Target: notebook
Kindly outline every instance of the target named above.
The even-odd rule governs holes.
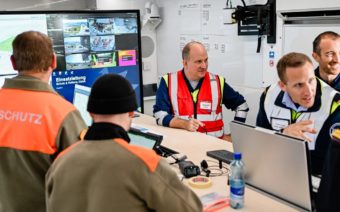
[[[246,170],[246,184],[258,190],[262,191],[283,201],[301,210],[312,211],[312,191],[310,170],[310,157],[307,142],[296,138],[291,137],[269,130],[244,124],[239,122],[234,121],[230,123],[230,128],[234,152],[241,152],[243,161],[245,162]]]

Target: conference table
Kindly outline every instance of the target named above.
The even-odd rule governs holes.
[[[163,135],[163,140],[161,144],[180,153],[178,157],[185,155],[187,156],[187,160],[194,162],[194,164],[200,166],[200,164],[203,159],[207,161],[209,166],[218,166],[218,161],[206,155],[206,151],[226,149],[225,150],[233,151],[232,143],[227,141],[210,136],[203,133],[195,132],[191,132],[181,129],[176,129],[157,125],[154,117],[143,114],[138,114],[140,117],[135,117],[132,122],[134,126],[146,128],[151,132]],[[240,211],[297,211],[297,209],[289,205],[262,192],[257,191],[246,186],[245,193],[245,203],[244,208],[237,210]],[[229,196],[228,177],[226,173],[221,176],[210,177],[212,182],[212,186],[208,188],[193,188],[188,185],[188,180],[184,179],[183,183],[187,185],[199,196],[215,192],[222,195]],[[235,210],[229,207],[227,207],[218,211],[230,211]],[[178,166],[176,165],[172,165],[177,172],[179,173]],[[215,169],[212,169],[212,173],[218,173]],[[223,166],[229,167],[226,163],[223,163]],[[166,159],[171,161],[171,157]],[[221,169],[225,172],[227,170]]]

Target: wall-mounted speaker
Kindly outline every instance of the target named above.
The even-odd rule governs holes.
[[[146,58],[150,57],[153,53],[155,49],[155,45],[154,40],[149,36],[145,35],[141,37],[142,51],[142,58]]]

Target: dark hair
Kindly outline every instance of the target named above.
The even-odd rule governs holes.
[[[294,68],[303,66],[307,63],[313,64],[310,58],[306,55],[302,53],[292,52],[285,55],[278,61],[277,66],[277,71],[279,78],[282,82],[286,83],[286,79],[285,74],[286,74],[286,70],[288,67],[292,67]]]
[[[52,42],[48,36],[40,32],[36,31],[26,31],[16,36],[12,44],[13,50],[13,56],[15,60],[17,70],[19,71],[28,70],[26,71],[36,70],[43,71],[47,71],[50,66],[52,62],[53,53]]]
[[[200,42],[196,41],[192,41],[188,43],[184,46],[184,47],[182,51],[182,57],[183,61],[185,58],[186,60],[189,59],[190,50],[192,45],[197,44],[198,44],[204,47],[204,45]]]
[[[319,56],[321,52],[320,45],[322,39],[329,38],[333,40],[335,40],[339,38],[340,38],[339,34],[332,31],[326,31],[320,34],[314,39],[313,44],[313,52],[317,53]]]

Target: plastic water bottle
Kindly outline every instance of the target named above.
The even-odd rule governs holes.
[[[236,209],[243,208],[244,204],[245,179],[244,177],[245,175],[245,167],[244,162],[240,159],[242,159],[242,154],[240,153],[234,153],[234,159],[231,163],[230,166],[230,170],[231,172],[229,176],[230,192],[230,204],[232,208]]]

